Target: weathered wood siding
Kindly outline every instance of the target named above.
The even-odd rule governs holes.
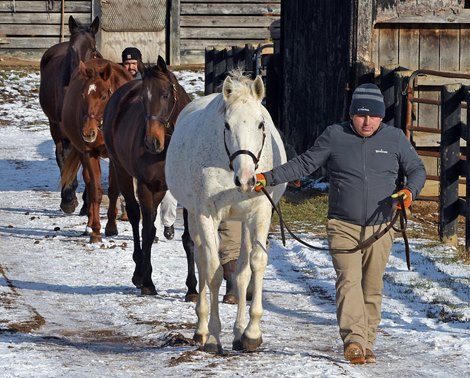
[[[420,69],[455,72],[470,72],[470,53],[468,37],[470,33],[470,24],[415,24],[381,23],[375,25],[374,34],[374,63],[376,70],[382,66],[401,66],[412,71]],[[416,124],[424,127],[439,128],[439,115],[437,107],[425,104],[419,104],[415,109]],[[429,84],[427,89],[421,87],[423,97],[438,100],[440,90],[436,84],[445,84],[448,79],[442,78],[440,83],[436,81]],[[416,142],[429,146],[438,146],[438,136],[428,136]]]
[[[350,36],[352,32],[351,3],[340,0],[320,1],[290,0],[282,3],[282,24],[283,66],[282,83],[283,95],[280,126],[288,141],[298,152],[302,152],[313,144],[315,140],[329,124],[344,118],[348,100],[348,92],[351,63]]]
[[[413,71],[420,69],[451,72],[470,73],[470,53],[468,37],[470,33],[470,24],[461,18],[460,23],[435,23],[436,19],[427,18],[418,23],[384,22],[375,25],[374,34],[373,54],[375,67],[388,66],[400,66]],[[440,162],[438,157],[428,156],[426,151],[439,151],[441,134],[423,131],[413,131],[413,127],[420,127],[441,130],[441,116],[439,107],[431,104],[415,103],[413,107],[413,118],[411,132],[412,140],[426,167],[428,175],[438,177]],[[449,78],[428,76],[417,78],[414,96],[418,98],[440,101],[441,85],[457,82]],[[428,181],[422,194],[434,196],[438,194],[438,181]],[[468,80],[461,79],[457,81],[469,85]],[[466,112],[462,110],[462,117],[466,122]],[[402,21],[410,21],[408,18]]]
[[[62,1],[30,0],[17,0],[13,1],[9,0],[0,0],[0,54],[28,55],[34,58],[41,56],[45,49],[61,41],[61,37],[67,40],[69,36],[68,23],[68,18],[71,15],[79,21],[88,23],[91,21],[92,7],[92,0],[88,0],[64,1],[64,16],[62,20]]]
[[[210,47],[223,48],[248,44],[258,45],[271,39],[271,25],[280,18],[281,0],[232,0],[228,1],[214,0],[178,0],[180,9],[179,16],[179,22],[172,21],[175,39],[170,32],[172,55],[170,59],[170,64],[181,64],[204,63],[205,49]]]
[[[122,49],[132,44],[142,49],[144,61],[151,61],[159,54],[165,57],[169,64],[203,64],[205,47],[219,47],[223,48],[248,44],[258,45],[271,39],[273,28],[279,33],[278,25],[280,17],[281,0],[161,0],[167,7],[166,27],[162,30],[133,30],[139,22],[129,23],[129,30],[111,30],[102,29],[97,37],[98,47],[107,58],[119,61]],[[62,2],[55,0],[0,0],[0,53],[10,53],[14,55],[21,55],[25,53],[34,57],[40,57],[45,50],[54,44],[60,42],[62,36],[65,40],[69,38],[67,22],[70,15],[82,22],[90,22],[95,15],[101,16],[101,5],[112,6],[112,1],[90,0],[64,1],[64,16],[62,21]],[[130,6],[129,11],[122,18],[130,18],[132,12],[139,12],[139,7]],[[276,27],[272,24],[277,21]]]

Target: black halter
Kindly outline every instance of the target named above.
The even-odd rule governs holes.
[[[103,115],[99,116],[93,113],[88,113],[83,116],[83,120],[84,122],[88,119],[93,119],[97,121],[98,123],[98,129],[101,130],[102,130],[103,120]]]
[[[250,156],[255,164],[255,169],[259,168],[258,167],[258,163],[263,149],[266,136],[266,134],[264,131],[264,125],[263,128],[263,139],[261,148],[258,154],[258,156],[255,156],[251,151],[247,150],[239,150],[231,154],[227,146],[226,141],[225,135],[226,129],[224,129],[224,144],[227,155],[229,158],[229,166],[230,170],[233,170],[233,166],[232,163],[233,161],[238,155],[245,154]]]

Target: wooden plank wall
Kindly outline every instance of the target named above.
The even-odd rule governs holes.
[[[204,48],[215,47],[224,48],[249,44],[257,45],[271,40],[271,33],[275,22],[277,34],[279,30],[281,0],[172,0],[169,12],[169,22],[170,28],[167,33],[169,52],[166,57],[170,64],[204,64]],[[61,12],[62,2],[58,0],[0,0],[0,54],[10,53],[14,55],[25,53],[33,57],[40,57],[45,50],[61,40]],[[67,22],[70,15],[82,22],[90,22],[93,14],[93,0],[66,0],[64,4],[64,40],[69,39]],[[160,50],[164,55],[165,45]],[[159,43],[165,43],[160,36]],[[142,37],[136,43],[142,44]],[[154,36],[146,38],[153,40]],[[156,54],[152,49],[152,56]]]
[[[349,69],[351,60],[349,35],[352,29],[351,3],[343,0],[317,1],[289,0],[282,3],[283,52],[281,121],[279,125],[289,143],[300,153],[311,147],[316,139],[328,125],[345,118],[348,105],[348,93]],[[335,15],[327,18],[326,15]]]
[[[249,44],[256,46],[271,40],[271,33],[270,28],[272,24],[280,19],[281,0],[232,0],[228,1],[214,0],[180,0],[179,40],[175,40],[171,43],[179,43],[179,47],[171,46],[175,51],[179,50],[180,64],[199,64],[204,63],[205,49],[213,47],[222,49]],[[178,59],[174,55],[173,60]]]
[[[88,23],[91,21],[92,5],[92,0],[87,0],[65,1],[64,6],[64,30],[61,29],[61,14],[62,2],[57,0],[53,1],[37,0],[0,0],[0,54],[10,53],[14,54],[20,51],[26,53],[34,57],[40,57],[45,50],[51,46],[61,41],[61,34],[64,33],[65,40],[69,38],[68,27],[68,18],[71,15],[79,21]]]
[[[420,69],[453,72],[463,72],[470,73],[470,24],[466,23],[455,24],[445,23],[406,23],[402,24],[394,23],[382,23],[375,26],[373,56],[375,67],[388,66],[400,66],[413,71]],[[413,113],[413,126],[441,129],[439,106],[427,104],[414,104]],[[440,85],[456,81],[445,78],[427,77],[417,79],[418,86],[414,95],[418,98],[440,100]],[[416,131],[412,133],[412,138],[417,150],[432,150],[439,151],[440,141],[440,134]],[[439,176],[439,159],[431,156],[421,156],[426,168],[428,175]],[[438,190],[437,183],[427,183],[428,189],[426,194],[436,195]],[[463,118],[466,122],[466,112],[462,111]]]

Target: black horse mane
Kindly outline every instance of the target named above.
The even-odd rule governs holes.
[[[62,74],[62,81],[64,86],[68,86],[73,72],[75,68],[79,65],[79,59],[77,51],[74,50],[73,47],[77,39],[82,35],[89,34],[94,36],[90,25],[77,22],[77,25],[69,39],[69,44],[67,48],[67,53],[65,57],[64,62]],[[89,49],[92,50],[92,48]]]
[[[171,83],[177,81],[176,76],[170,70],[162,71],[160,67],[158,65],[146,64],[144,70],[144,72],[143,77],[147,76],[155,78],[160,78],[158,77],[166,78],[170,79]]]

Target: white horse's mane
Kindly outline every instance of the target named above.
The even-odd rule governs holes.
[[[225,101],[227,106],[229,107],[236,102],[241,99],[245,99],[249,97],[256,97],[254,86],[254,81],[248,76],[243,74],[243,71],[239,68],[231,70],[228,74],[228,77],[232,80],[224,82],[224,86],[230,91],[230,96]]]

